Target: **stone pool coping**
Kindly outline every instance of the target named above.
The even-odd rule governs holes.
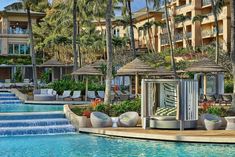
[[[221,130],[205,131],[207,130],[187,130],[183,131],[173,130],[159,130],[153,129],[145,130],[139,127],[131,128],[123,128],[119,127],[121,128],[79,128],[79,132],[82,133],[94,134],[110,136],[119,137],[129,138],[133,138],[149,140],[173,141],[176,142],[185,142],[206,143],[220,143],[231,144],[235,144],[235,131]]]

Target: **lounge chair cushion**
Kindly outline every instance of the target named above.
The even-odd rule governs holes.
[[[167,107],[163,108],[158,108],[155,114],[155,116],[176,116],[177,110],[176,112],[176,107]]]
[[[154,119],[164,121],[169,121],[176,120],[176,117],[174,116],[155,116],[157,117],[152,117],[152,119]]]

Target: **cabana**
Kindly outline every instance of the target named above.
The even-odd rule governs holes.
[[[199,94],[202,95],[214,95],[216,96],[224,94],[224,75],[225,69],[221,66],[210,60],[206,58],[204,58],[199,61],[192,64],[193,65],[185,70],[187,72],[193,72],[194,74],[194,79],[199,81]]]
[[[137,58],[132,61],[133,62],[128,63],[122,67],[117,71],[117,75],[122,76],[135,76],[135,94],[138,95],[139,85],[139,76],[172,76],[173,73],[162,68],[157,69],[152,67],[140,60],[140,59]]]
[[[49,60],[38,66],[38,67],[43,68],[48,68],[52,69],[52,78],[51,78],[53,82],[56,79],[62,79],[64,72],[65,74],[67,69],[67,71],[70,70],[71,72],[72,68],[73,65],[69,64],[69,65],[59,62],[57,59],[53,58]]]
[[[86,76],[86,83],[85,96],[85,100],[87,101],[88,85],[88,76],[101,76],[103,75],[101,71],[95,68],[90,65],[87,65],[83,67],[72,73],[72,75],[77,75]]]
[[[197,124],[198,116],[198,82],[195,80],[190,80],[168,79],[142,79],[141,102],[141,116],[143,121],[142,125],[145,129],[149,127],[151,128],[168,129],[179,129],[183,130],[185,128],[189,129],[190,128],[196,128]]]

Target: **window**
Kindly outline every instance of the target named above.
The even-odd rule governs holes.
[[[8,53],[9,54],[13,54],[14,48],[13,49],[13,44],[9,44],[8,48],[9,46]]]
[[[8,47],[8,54],[11,55],[26,55],[30,54],[30,46],[27,44],[18,44],[14,43],[16,44],[9,44]]]
[[[14,54],[19,54],[19,45],[18,44],[14,44]]]

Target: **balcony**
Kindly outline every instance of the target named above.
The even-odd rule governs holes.
[[[203,30],[202,33],[202,37],[214,37],[216,34],[216,30]],[[220,29],[219,32],[219,34],[222,34],[223,33],[223,29]]]
[[[176,33],[174,37],[175,37],[175,41],[178,41],[183,40],[183,34],[181,33]]]
[[[211,0],[202,0],[202,6],[210,5],[211,4]]]
[[[14,28],[10,27],[8,30],[8,34],[28,34],[28,29],[24,29],[19,27]]]
[[[191,38],[192,36],[192,32],[187,32],[186,34],[187,38]]]
[[[182,9],[183,8],[191,5],[191,3],[187,3],[189,4],[186,4],[179,6],[176,7],[177,11],[179,9]]]
[[[168,37],[168,35],[166,34],[162,34],[161,37],[161,45],[165,45],[169,44]]]

